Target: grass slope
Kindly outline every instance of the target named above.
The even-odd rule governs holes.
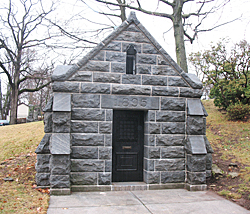
[[[215,107],[212,100],[202,101],[209,115],[207,118],[207,137],[211,145],[214,150],[213,157],[213,163],[219,166],[223,171],[223,175],[217,176],[213,176],[210,180],[210,188],[229,199],[234,201],[248,209],[250,209],[250,120],[244,122],[240,121],[228,121],[225,112]],[[240,175],[234,178],[228,174],[232,172],[240,173],[238,174]],[[232,167],[230,163],[236,164],[238,167]]]
[[[34,152],[37,146],[40,142],[44,134],[43,129],[43,122],[34,122],[25,124],[15,125],[0,127],[0,183],[1,187],[0,194],[0,213],[46,213],[48,205],[49,196],[45,190],[40,190],[40,192],[34,188],[35,186],[35,171],[36,155]],[[12,178],[14,182],[4,182],[3,178]]]

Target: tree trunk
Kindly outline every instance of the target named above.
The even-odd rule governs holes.
[[[17,114],[18,98],[18,89],[15,87],[13,87],[11,93],[11,104],[10,111],[11,109],[10,116],[10,124],[16,124],[17,122]]]
[[[176,52],[177,63],[184,71],[188,73],[187,61],[185,48],[184,39],[184,32],[182,20],[182,14],[183,4],[183,0],[176,0],[175,3],[175,5],[173,7],[173,25],[175,42]]]

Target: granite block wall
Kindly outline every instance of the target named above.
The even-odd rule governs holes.
[[[182,71],[139,22],[132,18],[125,22],[110,36],[106,39],[84,58],[75,65],[65,67],[61,66],[56,69],[52,77],[53,98],[45,109],[45,135],[37,150],[37,174],[36,178],[38,186],[49,186],[53,189],[68,189],[72,187],[93,186],[110,186],[112,182],[112,143],[112,131],[113,111],[117,109],[130,110],[139,110],[144,111],[144,140],[143,181],[148,184],[187,183],[194,185],[204,184],[211,171],[211,157],[212,149],[205,136],[206,113],[200,101],[202,84],[197,78]],[[129,45],[133,45],[136,49],[136,75],[126,74],[126,51]]]

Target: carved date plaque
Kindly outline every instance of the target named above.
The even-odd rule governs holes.
[[[102,95],[101,98],[101,106],[102,108],[121,109],[137,109],[154,110],[159,109],[159,98],[157,97],[152,97],[132,96],[127,96],[107,95]]]

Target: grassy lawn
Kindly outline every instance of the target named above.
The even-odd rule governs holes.
[[[250,120],[242,122],[240,121],[228,121],[225,112],[215,107],[212,100],[202,101],[209,115],[207,118],[207,137],[211,145],[214,150],[213,158],[213,162],[217,165],[224,171],[223,175],[215,178],[212,178],[210,187],[215,191],[229,199],[230,199],[247,208],[250,209]],[[239,177],[232,178],[228,173],[233,172],[239,173]],[[236,164],[237,167],[232,167],[230,163]]]
[[[35,171],[36,155],[34,152],[41,140],[44,134],[43,129],[43,122],[34,122],[25,124],[15,125],[0,127],[0,167],[0,182],[1,186],[0,195],[0,213],[46,213],[48,205],[49,196],[45,190],[35,190]],[[12,178],[13,182],[4,182],[3,178]]]

